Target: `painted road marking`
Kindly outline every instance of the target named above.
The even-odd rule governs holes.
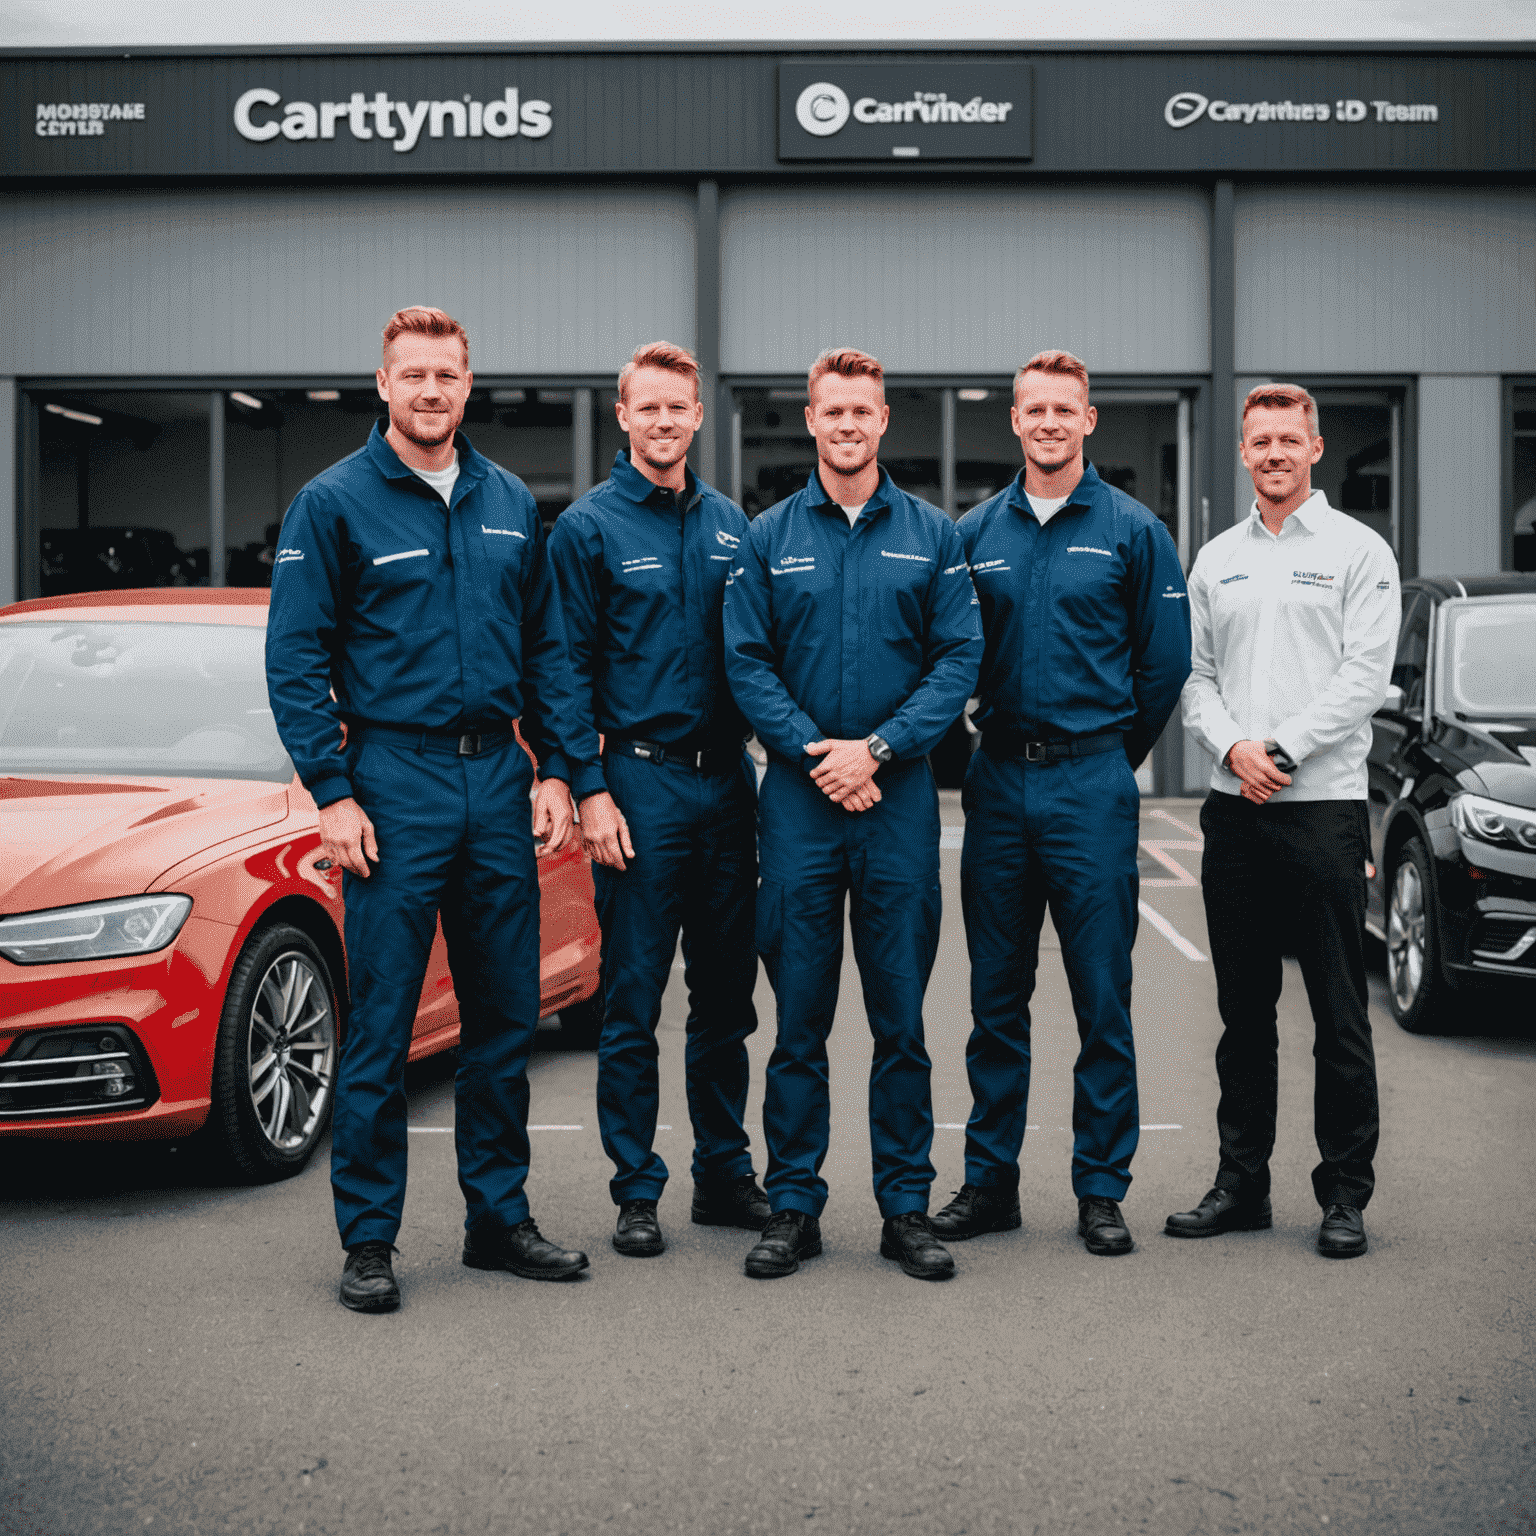
[[[1178,931],[1169,921],[1151,907],[1143,900],[1138,900],[1138,907],[1140,914],[1169,941],[1172,946],[1191,961],[1203,963],[1207,961],[1207,957]]]
[[[946,824],[941,827],[940,848],[945,849],[957,850],[963,848],[964,832],[964,825],[957,825]]]
[[[577,1124],[533,1124],[526,1127],[527,1131],[583,1131],[585,1126]],[[417,1134],[443,1134],[452,1133],[456,1128],[452,1126],[408,1126],[408,1131]],[[671,1127],[661,1127],[667,1130]]]
[[[1148,877],[1140,881],[1141,887],[1172,887],[1195,888],[1199,886],[1199,881],[1165,850],[1172,849],[1199,851],[1203,845],[1192,841],[1158,840],[1141,839],[1138,844],[1171,874],[1172,878]]]
[[[1197,827],[1192,827],[1162,808],[1156,808],[1149,812],[1150,816],[1167,822],[1193,838],[1203,840],[1203,835]]]

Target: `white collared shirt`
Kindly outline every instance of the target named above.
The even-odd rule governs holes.
[[[1192,671],[1182,694],[1183,720],[1216,760],[1210,787],[1226,793],[1239,794],[1242,782],[1220,764],[1237,741],[1273,738],[1298,765],[1290,785],[1274,794],[1273,802],[1367,798],[1366,760],[1372,740],[1370,717],[1384,700],[1402,614],[1396,560],[1387,542],[1356,520],[1331,508],[1321,490],[1285,519],[1278,537],[1264,527],[1256,503],[1247,519],[1203,546],[1188,581],[1192,628]]]

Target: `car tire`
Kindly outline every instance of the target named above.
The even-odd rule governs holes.
[[[233,966],[215,1047],[210,1115],[205,1133],[213,1151],[241,1183],[267,1183],[293,1176],[303,1169],[330,1124],[339,1058],[338,1004],[329,969],[315,944],[303,931],[279,922],[255,929]]]
[[[1403,1029],[1416,1035],[1444,1030],[1451,987],[1443,971],[1429,856],[1423,842],[1413,837],[1400,848],[1386,884],[1386,952],[1389,1001],[1394,1018]]]
[[[573,1049],[583,1050],[596,1048],[600,1040],[603,1018],[600,987],[590,998],[560,1009],[560,1037],[563,1044]]]

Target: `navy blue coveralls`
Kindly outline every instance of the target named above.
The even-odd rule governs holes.
[[[967,1128],[965,1181],[982,1188],[1017,1185],[1030,1071],[1030,1010],[1046,905],[1060,938],[1082,1047],[1075,1066],[1073,1188],[1076,1196],[1124,1197],[1140,1132],[1131,1018],[1132,950],[1137,927],[1139,796],[1134,774],[1170,717],[1190,668],[1190,621],[1184,579],[1172,538],[1151,511],[1102,480],[1090,463],[1068,502],[1042,528],[1025,495],[1022,472],[1007,489],[970,511],[958,524],[980,604],[985,646],[974,721],[983,732],[963,789],[966,824],[961,867],[962,898],[971,968],[972,1029],[966,1057],[974,1104]]]
[[[689,1000],[684,1074],[694,1138],[694,1183],[728,1182],[753,1172],[744,1118],[748,1085],[746,1039],[755,1029],[756,780],[743,746],[749,728],[726,687],[721,624],[722,594],[748,520],[734,503],[687,472],[682,494],[654,485],[619,451],[610,477],[560,514],[550,538],[550,557],[560,589],[573,670],[583,710],[606,739],[603,760],[571,776],[578,801],[607,789],[628,824],[635,856],[623,871],[594,865],[603,948],[604,1020],[598,1052],[598,1117],[604,1147],[616,1168],[610,1187],[614,1202],[661,1197],[668,1169],[653,1147],[659,1095],[657,1026],[680,930]]]
[[[404,1200],[407,1158],[404,1068],[437,920],[441,916],[462,1027],[456,1082],[456,1148],[469,1229],[492,1233],[528,1218],[527,1059],[539,1016],[539,898],[529,802],[533,768],[512,734],[515,720],[548,774],[595,759],[597,746],[578,709],[541,523],[532,496],[522,482],[456,437],[460,471],[450,505],[403,464],[376,426],[366,446],[308,483],[285,516],[274,567],[266,658],[270,699],[280,736],[319,807],[353,796],[375,826],[380,860],[366,880],[346,873],[344,887],[350,1006],[335,1096],[331,1179],[342,1244],[396,1239]]]
[[[852,526],[813,473],[806,488],[764,512],[751,524],[725,597],[726,664],[733,694],[771,755],[759,805],[758,946],[777,997],[778,1035],[767,1071],[764,1124],[769,1160],[765,1184],[773,1209],[820,1215],[828,1194],[821,1170],[829,1140],[827,1038],[833,1022],[842,967],[844,894],[850,894],[852,934],[874,1046],[869,1093],[874,1190],[883,1217],[926,1210],[932,1181],[930,1064],[924,1041],[922,1005],[937,946],[940,917],[938,802],[926,756],[961,712],[974,684],[982,648],[978,610],[956,526],[937,509],[900,491],[882,470],[878,488]],[[861,739],[878,732],[896,755],[875,774],[883,799],[855,814],[833,803],[808,775],[821,760],[803,750],[821,739]]]

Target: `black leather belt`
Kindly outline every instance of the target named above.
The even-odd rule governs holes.
[[[742,745],[715,742],[701,745],[697,739],[665,744],[639,739],[623,739],[605,736],[605,751],[635,757],[658,765],[673,764],[687,767],[699,773],[719,775],[734,771],[740,765]]]
[[[1119,730],[1081,737],[1049,740],[1029,740],[1021,734],[1012,734],[994,729],[983,731],[981,746],[994,758],[1022,758],[1029,763],[1050,763],[1065,759],[1092,756],[1124,748],[1124,735]]]
[[[437,728],[399,727],[357,722],[348,724],[348,742],[374,739],[394,742],[419,751],[432,751],[461,756],[477,756],[504,747],[515,739],[512,731],[482,731],[460,732]]]

